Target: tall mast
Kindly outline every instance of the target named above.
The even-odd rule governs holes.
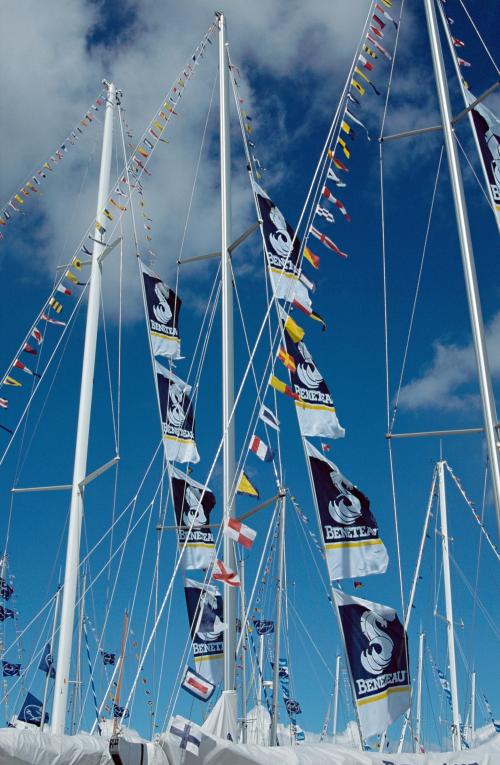
[[[339,691],[340,679],[340,668],[341,656],[339,653],[336,658],[336,668],[335,677],[334,698],[333,718],[332,737],[332,743],[335,744],[336,740],[337,727],[338,711]]]
[[[59,734],[64,734],[71,661],[71,656],[79,562],[81,528],[83,515],[83,488],[80,484],[86,476],[93,385],[102,276],[99,258],[105,248],[105,244],[94,241],[91,268],[85,335],[78,420],[71,495],[63,596],[52,715],[52,732]],[[115,98],[115,88],[113,84],[106,83],[107,91],[96,219],[100,224],[104,225],[103,213],[109,191],[112,150],[112,133]],[[94,240],[100,240],[101,236],[96,226],[94,233]]]
[[[284,549],[285,527],[285,498],[283,496],[279,521],[278,550],[278,573],[276,589],[276,609],[275,632],[274,662],[273,673],[273,687],[271,716],[270,737],[269,746],[276,746],[279,703],[279,668],[282,608],[282,595],[284,579]]]
[[[452,733],[453,751],[461,751],[460,725],[455,650],[453,613],[449,556],[449,543],[447,523],[447,513],[445,479],[445,463],[442,459],[438,464],[439,496],[443,566],[443,577],[446,613],[447,633],[450,680],[450,685],[452,708]]]
[[[455,142],[446,76],[434,4],[434,0],[424,0],[437,89],[453,194],[466,288],[476,360],[483,411],[484,424],[496,510],[498,531],[500,535],[500,457],[497,445],[497,416],[491,383],[481,307],[480,303],[472,244],[457,147]]]
[[[499,234],[500,234],[500,216],[496,209],[497,202],[492,195],[492,190],[483,157],[471,109],[467,115],[474,140],[478,156],[486,186],[487,192],[495,219]],[[438,3],[439,12],[449,47],[452,59],[464,101],[465,107],[468,108],[469,104],[466,94],[466,89],[464,85],[464,81],[451,36],[450,30],[446,18],[446,14],[441,3]]]
[[[421,632],[419,636],[418,668],[417,683],[416,715],[416,724],[415,737],[416,753],[420,752],[422,721],[422,689],[423,667],[423,658],[425,633]]]

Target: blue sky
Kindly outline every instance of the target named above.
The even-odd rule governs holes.
[[[41,12],[36,3],[10,10],[3,30],[5,109],[1,117],[4,142],[2,198],[7,200],[21,182],[53,152],[98,95],[102,76],[111,77],[125,92],[126,118],[137,138],[212,19],[210,4],[189,2],[167,12],[150,2],[121,4],[119,13],[105,5],[76,1]],[[307,343],[332,392],[347,438],[334,443],[330,457],[369,497],[392,561],[386,574],[365,579],[361,596],[401,609],[386,441],[385,378],[377,141],[367,143],[359,130],[353,145],[347,187],[340,196],[354,220],[350,225],[339,219],[328,233],[350,255],[346,263],[317,247],[322,259],[320,272],[306,271],[318,283],[313,305],[328,320],[328,332],[304,318]],[[354,8],[314,0],[305,16],[301,5],[235,3],[228,18],[231,53],[241,72],[240,92],[253,119],[256,152],[267,170],[262,183],[293,226],[298,217],[357,41],[367,4]],[[408,387],[396,420],[396,431],[478,426],[482,422],[470,360],[470,330],[446,167],[443,163],[404,384],[420,381],[429,393],[415,407]],[[52,285],[55,266],[70,259],[94,214],[101,125],[94,124],[45,185],[43,198],[28,202],[26,215],[9,228],[2,243],[2,363],[5,368]],[[440,148],[440,137],[433,135],[384,145],[391,398],[396,391]],[[155,154],[145,189],[146,208],[153,221],[153,243],[141,238],[140,251],[155,250],[154,267],[172,283],[217,63],[214,44],[183,95],[182,117],[171,126],[170,143]],[[23,445],[17,439],[0,473],[1,533],[5,534],[14,479],[21,486],[68,482],[71,476],[84,311],[78,317],[56,375],[51,370],[42,384],[29,417]],[[124,315],[120,468],[116,507],[119,512],[133,497],[160,436],[132,242],[128,236],[124,248]],[[11,571],[15,575],[20,627],[26,625],[55,587],[63,558],[67,495],[52,493],[17,496],[12,504]],[[388,133],[438,122],[422,7],[409,2],[388,112]],[[394,452],[405,595],[409,588],[434,462],[439,458],[440,442],[430,440],[396,442]],[[297,521],[290,508],[287,543],[289,596],[332,670],[339,641],[333,617]],[[479,281],[495,382],[500,372],[497,235],[493,219],[469,171],[464,173]],[[151,586],[159,508],[156,501],[148,530],[146,517],[133,534],[124,559],[106,633],[105,649],[119,651],[122,611],[131,605],[144,540],[144,561],[132,625],[135,635],[141,635]],[[185,257],[218,248],[216,101],[212,110],[183,253]],[[320,731],[332,683],[289,609],[290,661],[305,730]],[[200,385],[196,435],[202,460],[193,475],[201,481],[209,469],[220,433],[220,328],[217,316]],[[456,578],[455,617],[466,625],[457,633],[469,662],[476,662],[479,686],[496,706],[500,703],[490,663],[496,647],[493,633],[479,610],[474,622],[472,604],[460,578]],[[189,366],[215,269],[205,265],[181,269],[179,287],[184,360],[176,368],[181,377]],[[410,633],[410,654],[414,666],[419,625],[429,632],[431,651],[442,669],[446,663],[443,623],[433,618],[435,533],[430,535]],[[259,242],[256,236],[235,253],[236,276],[250,339],[255,337],[266,305]],[[103,334],[98,351],[89,470],[107,461],[115,452]],[[292,403],[283,399],[280,404],[286,483],[312,521],[313,509]],[[486,456],[481,436],[445,440],[442,451],[479,509]],[[449,523],[454,557],[469,582],[474,583],[479,532],[468,508],[449,485]],[[157,715],[161,724],[188,633],[181,583],[177,581]],[[111,519],[114,482],[111,472],[87,490],[86,527],[89,548],[106,531]],[[466,73],[476,94],[491,85],[495,75],[458,6],[448,2],[456,34],[467,42],[465,57],[474,64]],[[233,130],[234,235],[252,222],[253,211],[237,129]],[[117,354],[118,257],[105,268],[104,299],[115,401]],[[135,702],[132,724],[145,734],[149,733],[147,690],[158,681],[162,630],[154,659],[148,660]],[[498,596],[493,555],[483,542],[478,593],[491,612]],[[87,614],[101,633],[106,599],[118,567],[114,560],[108,586],[105,572],[88,599]],[[367,92],[357,113],[378,136],[383,99]],[[271,470],[250,456],[246,464],[264,499],[274,493]],[[494,49],[495,5],[486,2],[475,19],[487,43]],[[435,698],[425,721],[427,740],[440,741],[446,727],[436,722],[440,702]],[[159,593],[166,587],[173,563],[174,541],[168,537],[161,557]],[[139,515],[151,500],[161,472],[158,459],[136,504]],[[11,408],[1,421],[11,428],[28,387],[7,390]],[[237,437],[240,451],[254,395],[247,385],[242,401]],[[385,95],[390,66],[378,58],[373,79]],[[23,637],[24,660],[33,653],[40,630],[40,622]],[[240,378],[247,360],[237,320],[236,371]],[[494,511],[488,489],[484,524],[495,538]],[[123,686],[129,689],[137,664],[130,646]],[[94,576],[106,560],[109,541],[91,560]],[[262,542],[270,513],[266,510],[254,522]],[[41,694],[41,672],[31,672],[26,685]],[[457,132],[468,150],[472,146],[465,121]],[[258,564],[259,544],[248,562],[249,578]],[[16,692],[9,696],[9,715],[21,705]],[[123,539],[128,513],[116,530],[114,543]],[[220,503],[220,472],[210,481]],[[462,107],[455,83],[451,94],[456,112]],[[384,44],[392,50],[394,33],[388,24]],[[190,702],[179,697],[178,711],[190,714]],[[266,360],[265,348],[257,354],[257,375]],[[5,643],[14,638],[13,624],[5,623]],[[463,710],[467,683],[461,671],[460,691]],[[59,329],[48,328],[45,349],[51,344]],[[92,708],[88,702],[82,724],[92,724]],[[250,509],[253,501],[242,497],[237,511]],[[99,668],[97,686],[105,690],[104,670]],[[450,370],[461,370],[458,385]]]

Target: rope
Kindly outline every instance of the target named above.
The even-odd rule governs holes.
[[[488,533],[483,524],[482,518],[475,512],[474,504],[467,496],[458,477],[454,473],[451,467],[446,462],[445,464],[447,469],[464,500],[471,511],[474,518],[484,536],[498,561],[500,561],[500,555],[498,550]],[[483,499],[483,508],[482,512],[484,513],[484,496]]]
[[[83,621],[83,628],[86,646],[86,648],[90,677],[90,681],[92,689],[98,732],[101,736],[101,729],[99,723],[99,712],[94,682],[93,673],[93,667],[91,661],[90,651],[89,646],[87,632],[85,618]],[[82,703],[82,708],[84,706]]]
[[[494,68],[497,75],[499,75],[500,71],[484,40],[471,16],[466,7],[463,0],[459,0],[460,4],[478,37],[484,49]]]

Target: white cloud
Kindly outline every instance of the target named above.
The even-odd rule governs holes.
[[[469,409],[478,405],[477,385],[472,393],[466,388],[476,379],[476,367],[474,350],[472,343],[464,345],[446,343],[436,340],[433,345],[434,353],[432,361],[419,375],[402,388],[399,401],[401,407],[409,410],[430,409],[452,410]],[[500,376],[500,311],[493,318],[486,328],[486,338],[491,374],[496,377]]]

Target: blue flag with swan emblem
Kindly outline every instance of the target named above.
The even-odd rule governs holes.
[[[403,626],[392,608],[348,595],[334,588],[334,596],[339,612],[356,698],[356,705],[364,739],[381,733],[410,707],[410,687],[409,682],[407,637]]]

